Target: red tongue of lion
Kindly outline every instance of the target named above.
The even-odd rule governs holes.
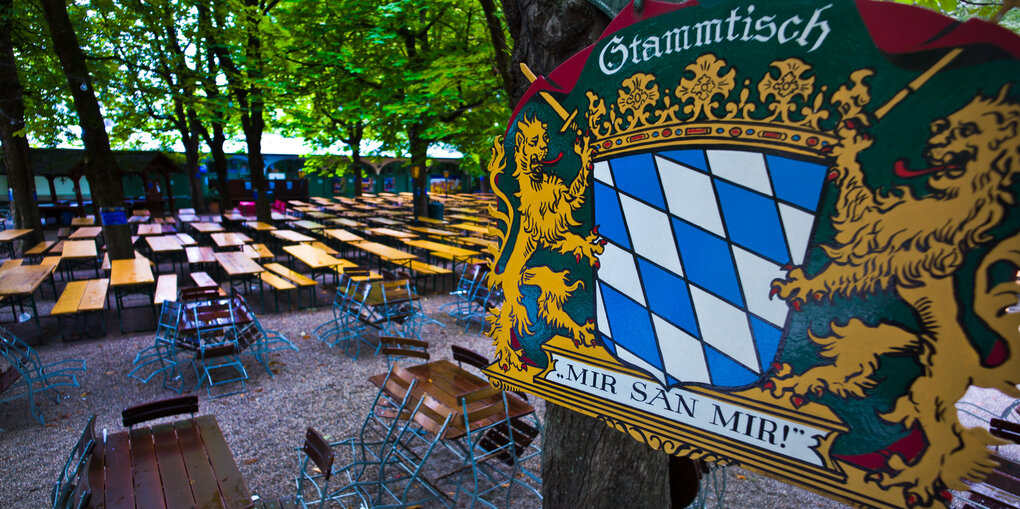
[[[556,158],[548,161],[540,161],[541,164],[546,165],[550,164],[554,164],[560,160],[563,156],[563,155],[562,151]]]
[[[894,162],[894,171],[897,176],[904,178],[909,178],[918,176],[933,172],[957,167],[951,163],[918,170],[912,170],[907,167],[905,159],[900,159]]]

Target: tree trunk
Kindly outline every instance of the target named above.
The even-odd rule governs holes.
[[[8,183],[13,194],[12,210],[15,228],[24,228],[34,230],[25,239],[24,246],[31,246],[42,240],[43,236],[35,192],[35,184],[30,162],[29,145],[24,134],[15,134],[25,128],[24,114],[23,91],[17,71],[17,64],[12,43],[12,24],[14,19],[13,0],[0,0],[0,120],[0,141],[3,145],[4,158],[7,168]]]
[[[364,126],[363,122],[359,120],[352,127],[352,133],[348,143],[352,151],[352,167],[354,174],[356,184],[354,188],[354,197],[360,197],[362,193],[361,184],[362,178],[362,165],[360,149],[360,143],[362,139],[364,130]]]
[[[223,147],[226,139],[224,129],[224,122],[217,120],[213,122],[213,134],[211,140],[207,140],[213,160],[213,165],[215,173],[217,177],[217,185],[220,195],[220,212],[224,211],[233,206],[229,194],[229,187],[227,183],[227,172],[228,162]]]
[[[85,58],[68,15],[64,0],[40,0],[53,42],[53,48],[60,61],[72,95],[82,131],[82,139],[86,153],[85,169],[94,202],[100,207],[124,207],[125,203],[118,164],[112,153],[99,104],[95,96]],[[130,259],[134,257],[128,225],[109,225],[104,222],[103,229],[105,242],[111,259]]]
[[[629,509],[670,507],[670,501],[668,457],[594,419],[555,404],[548,404],[545,416],[542,494],[546,508],[583,507],[593,509],[625,507]],[[538,75],[547,75],[568,58],[595,41],[610,20],[587,0],[503,0],[503,9],[514,44],[512,55],[512,69],[517,70],[521,62],[525,63]],[[519,101],[531,84],[521,72],[512,72],[513,102]]]
[[[199,129],[197,114],[193,108],[188,108],[186,115],[188,122],[188,131],[187,144],[185,145],[186,161],[186,170],[188,174],[190,189],[192,197],[192,207],[196,209],[199,213],[204,213],[208,211],[205,201],[201,181],[199,175],[199,146],[200,142],[199,135]]]
[[[253,187],[256,191],[255,203],[257,219],[264,222],[271,222],[271,214],[267,182],[265,176],[263,158],[261,152],[261,137],[264,131],[265,123],[263,115],[264,105],[263,91],[259,83],[263,75],[262,46],[258,25],[262,18],[258,0],[246,0],[249,18],[246,28],[248,35],[246,48],[248,83],[248,96],[249,106],[248,121],[244,128],[248,150],[248,161]]]
[[[492,44],[494,50],[495,68],[501,79],[509,110],[513,111],[515,104],[514,86],[510,59],[510,55],[502,25],[496,13],[496,8],[494,0],[480,0]]]
[[[428,174],[426,166],[428,142],[422,138],[419,131],[421,125],[417,124],[412,124],[408,129],[408,140],[410,155],[410,163],[413,168],[418,167],[418,175],[414,180],[414,198],[413,202],[415,217],[422,216],[427,216],[429,199],[427,189]]]

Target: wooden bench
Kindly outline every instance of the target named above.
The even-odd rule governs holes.
[[[48,250],[58,243],[57,241],[43,241],[22,253],[27,257],[36,257],[41,256]]]
[[[110,279],[103,278],[84,281],[69,281],[51,310],[50,315],[58,317],[58,326],[62,331],[66,329],[59,326],[60,318],[67,315],[76,315],[82,318],[81,326],[75,328],[85,335],[87,330],[87,313],[96,312],[101,313],[106,307]],[[100,317],[103,334],[106,334],[105,320]]]
[[[274,297],[274,303],[276,312],[279,312],[278,296],[280,291],[294,290],[297,287],[289,281],[271,272],[260,272],[259,276],[261,280],[269,285],[273,291]]]
[[[0,265],[0,272],[11,268],[17,267],[22,265],[23,259],[17,258],[19,259],[12,259],[4,261],[2,265]]]
[[[268,263],[263,266],[270,271],[288,280],[299,288],[308,288],[312,297],[312,305],[315,306],[316,302],[316,290],[317,282],[278,263]],[[299,292],[299,306],[300,304],[300,290]]]
[[[429,264],[418,260],[409,260],[405,262],[401,262],[400,266],[413,272],[416,277],[416,287],[417,285],[417,276],[432,276],[433,284],[433,290],[436,290],[436,277],[442,275],[453,274],[452,270],[447,268]]]
[[[216,260],[214,256],[214,251],[212,247],[189,246],[185,248],[187,260],[190,265],[201,264],[209,264],[216,263]]]
[[[196,246],[197,242],[190,234],[184,233],[177,233],[176,237],[179,243],[184,247]]]
[[[242,252],[251,258],[256,259],[261,259],[265,258],[272,259],[276,257],[265,244],[256,244],[250,245],[246,244],[242,246]]]
[[[154,305],[159,306],[165,301],[175,301],[177,297],[177,288],[178,282],[176,273],[172,274],[165,274],[158,277],[157,283],[154,295]]]
[[[217,282],[210,276],[205,272],[192,272],[190,275],[196,286],[200,287],[219,286],[219,283]]]
[[[339,253],[338,251],[330,247],[324,243],[320,241],[315,241],[310,243],[313,246],[331,255],[338,255]]]
[[[108,253],[104,253],[103,263],[102,261],[101,269],[105,271],[110,271],[112,267]],[[134,251],[135,259],[145,260],[150,266],[154,265],[153,262],[136,250]]]

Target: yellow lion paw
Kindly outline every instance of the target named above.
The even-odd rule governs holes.
[[[828,297],[829,291],[824,288],[818,288],[818,283],[805,275],[802,269],[786,266],[788,273],[786,279],[775,279],[771,284],[770,298],[777,296],[781,299],[788,302],[796,311],[800,311],[803,304],[810,299],[821,301]]]
[[[523,349],[514,350],[508,346],[501,346],[497,348],[496,356],[499,368],[503,371],[506,372],[512,369],[520,371],[525,371],[526,369],[520,358],[525,354]]]
[[[773,397],[777,399],[783,399],[786,393],[790,393],[790,401],[797,409],[807,403],[805,396],[812,394],[819,397],[824,393],[825,382],[817,378],[804,377],[792,374],[792,367],[785,363],[774,363],[772,367],[776,370],[776,375],[762,385],[763,389],[770,391]]]

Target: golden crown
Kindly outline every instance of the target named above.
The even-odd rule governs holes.
[[[851,73],[848,82],[829,95],[827,86],[816,87],[812,66],[797,58],[773,61],[755,87],[748,77],[738,84],[737,69],[709,52],[685,67],[685,71],[676,87],[660,90],[655,75],[637,72],[622,81],[615,100],[607,106],[603,98],[588,90],[588,124],[597,140],[600,158],[641,149],[690,144],[734,144],[779,149],[811,156],[819,156],[825,147],[838,141],[833,129],[841,122],[855,117],[868,124],[863,108],[870,100],[869,88],[863,81],[874,73],[864,68]],[[751,100],[751,93],[756,87],[758,100]],[[834,127],[826,129],[821,127],[822,122]]]

